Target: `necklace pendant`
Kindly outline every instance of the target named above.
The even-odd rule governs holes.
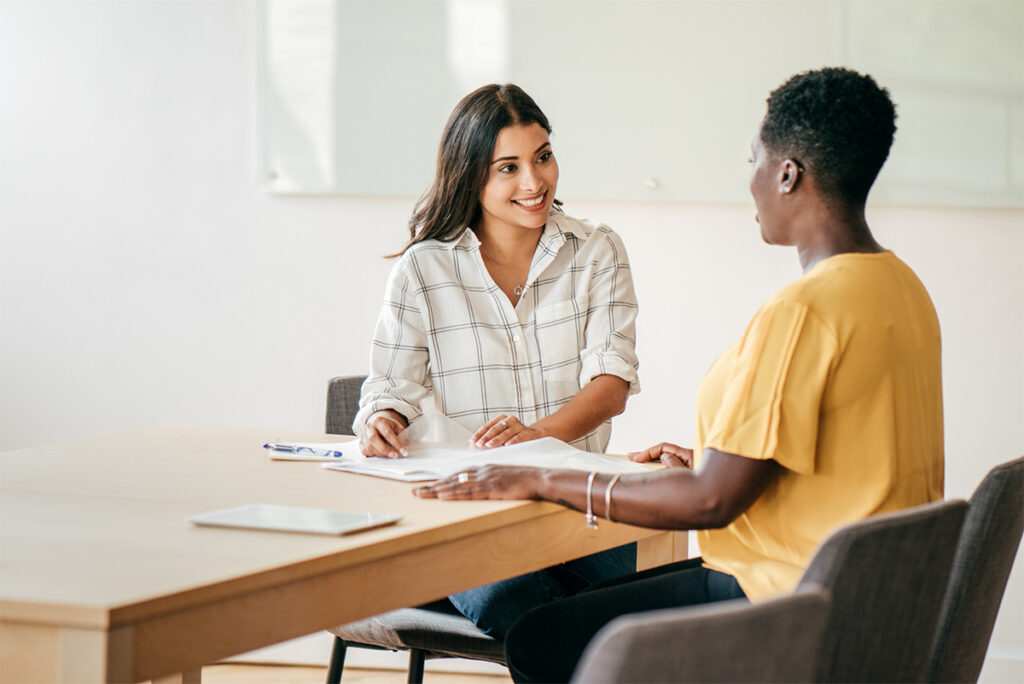
[[[513,292],[517,297],[521,297],[524,292],[525,291],[523,286],[521,285],[516,285],[513,290]]]

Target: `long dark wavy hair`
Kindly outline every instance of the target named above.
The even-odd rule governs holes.
[[[499,132],[508,126],[539,124],[550,134],[552,130],[547,118],[531,97],[515,84],[491,84],[479,88],[464,97],[454,108],[445,126],[439,148],[434,179],[430,188],[418,201],[409,222],[410,239],[403,252],[418,242],[431,239],[450,241],[458,237],[466,226],[475,226],[481,215],[479,198],[489,176],[489,166]]]

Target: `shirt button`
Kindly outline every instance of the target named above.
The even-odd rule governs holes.
[[[519,344],[520,342],[521,341],[519,336],[515,336],[514,335],[513,340],[515,344]]]

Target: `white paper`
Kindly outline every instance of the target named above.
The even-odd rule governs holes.
[[[342,448],[343,458],[322,466],[328,469],[360,473],[412,482],[425,481],[442,478],[465,469],[490,464],[516,465],[572,469],[586,471],[597,470],[610,473],[647,471],[643,465],[605,455],[583,451],[557,439],[548,437],[503,447],[481,449],[470,446],[471,433],[454,421],[435,411],[421,416],[407,431],[409,457],[394,459],[365,457],[350,445],[348,450]],[[353,450],[359,457],[349,457]]]
[[[461,450],[464,455],[473,433],[435,409],[430,408],[404,432],[410,454],[435,455],[438,448]],[[295,449],[292,451],[267,449],[268,457],[275,460],[319,461],[339,463],[348,463],[364,461],[371,463],[382,459],[364,457],[360,451],[358,438],[341,442],[272,442]],[[342,456],[317,453],[322,451],[341,452]]]
[[[285,445],[293,448],[297,451],[282,451],[271,448],[266,450],[268,457],[273,460],[314,461],[339,462],[346,458],[353,457],[359,454],[358,439],[344,442],[321,443],[317,442],[275,442],[275,444]],[[342,456],[315,453],[321,451],[341,452]]]

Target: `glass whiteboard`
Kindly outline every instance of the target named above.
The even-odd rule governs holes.
[[[817,2],[774,0],[265,0],[260,3],[261,43],[259,47],[260,170],[263,188],[272,193],[418,197],[430,184],[441,129],[454,104],[465,94],[487,82],[516,82],[532,95],[553,123],[552,142],[562,171],[558,195],[564,199],[650,200],[719,203],[747,202],[748,151],[769,91],[795,72],[827,65],[844,65],[871,74],[892,93],[899,112],[897,141],[872,196],[880,204],[1024,207],[1024,2],[962,1]]]

